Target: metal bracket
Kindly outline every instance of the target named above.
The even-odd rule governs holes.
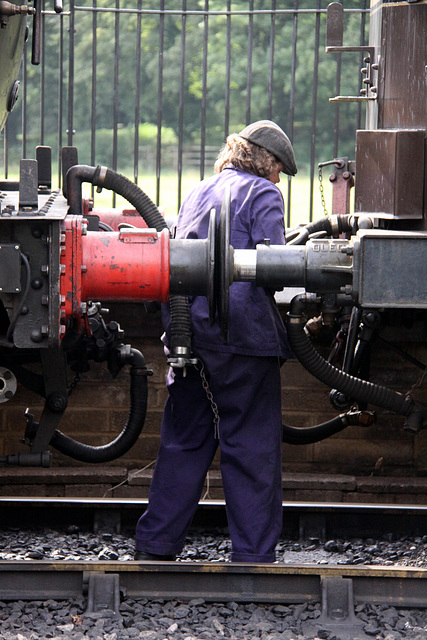
[[[339,2],[331,2],[327,8],[327,20],[326,43],[325,52],[330,53],[359,52],[364,52],[367,54],[364,59],[366,66],[361,71],[366,77],[362,80],[366,87],[361,90],[362,96],[338,96],[328,99],[332,102],[356,102],[373,101],[377,100],[377,88],[374,84],[372,77],[373,71],[378,69],[378,61],[375,59],[376,55],[376,50],[374,46],[365,45],[355,46],[343,46],[343,24],[344,10],[343,5]]]
[[[300,540],[313,539],[317,538],[320,541],[324,542],[326,538],[326,515],[321,513],[303,513],[299,516],[299,536]]]
[[[357,619],[354,611],[353,582],[350,578],[330,577],[322,576],[321,581],[322,611],[320,617],[315,622],[311,622],[304,626],[304,633],[315,632],[322,630],[332,632],[341,638],[341,640],[367,640],[373,636],[368,636],[362,629],[363,623]]]
[[[44,452],[48,446],[67,406],[68,400],[66,358],[64,352],[60,349],[41,349],[40,352],[44,384],[44,393],[46,400],[39,424],[32,439],[30,437],[30,449],[31,453],[37,453]]]
[[[116,618],[122,618],[119,612],[120,598],[119,574],[111,573],[106,574],[102,573],[88,572],[84,577],[84,581],[87,585],[88,603],[87,608],[84,615],[91,614],[108,610],[114,612]]]
[[[94,514],[93,529],[94,533],[106,533],[104,532],[119,534],[121,531],[121,514],[120,510],[110,509],[104,509],[100,508],[95,510]]]

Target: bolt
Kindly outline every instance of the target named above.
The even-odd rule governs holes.
[[[350,295],[352,294],[353,289],[352,285],[347,285],[340,287],[340,291],[345,294]]]
[[[43,286],[43,281],[39,278],[35,278],[31,283],[32,288],[37,290],[42,288]]]
[[[38,343],[42,342],[43,338],[43,336],[40,330],[36,329],[34,329],[30,334],[30,338],[32,342]]]
[[[67,406],[67,398],[63,394],[57,393],[53,393],[49,395],[47,400],[48,408],[54,413],[62,413]]]

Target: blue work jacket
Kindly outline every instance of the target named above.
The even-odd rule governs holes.
[[[230,166],[218,174],[201,182],[186,198],[181,207],[176,225],[176,238],[207,238],[210,212],[214,207],[218,220],[226,185],[231,188],[231,217],[230,244],[236,249],[253,249],[268,237],[273,245],[285,245],[284,216],[284,205],[281,191],[270,181]],[[235,282],[230,286],[229,343],[224,344],[218,323],[210,325],[207,299],[203,296],[190,297],[192,340],[194,350],[202,349],[246,355],[263,356],[277,356],[286,359],[292,356],[287,340],[286,331],[276,305],[272,291],[257,286],[251,282]],[[166,310],[164,320],[167,337],[170,319]]]

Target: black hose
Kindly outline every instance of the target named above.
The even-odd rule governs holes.
[[[297,445],[304,444],[311,444],[325,439],[341,431],[351,425],[361,425],[366,426],[372,423],[375,419],[375,414],[364,412],[355,412],[349,411],[349,412],[341,414],[326,422],[310,427],[296,427],[282,424],[282,440],[284,443]]]
[[[333,216],[329,216],[313,222],[296,229],[292,229],[287,232],[287,245],[300,245],[305,244],[312,235],[321,232],[325,232],[327,236],[337,235],[340,233],[350,231],[352,230],[352,216],[348,214],[347,215]]]
[[[388,409],[400,415],[408,416],[413,409],[414,403],[411,397],[384,387],[352,376],[335,367],[326,361],[314,348],[304,330],[305,323],[302,310],[306,302],[312,302],[314,298],[309,294],[301,294],[292,299],[290,311],[287,315],[287,333],[291,347],[295,355],[304,367],[315,377],[330,387],[335,388],[349,397]]]
[[[150,372],[146,368],[144,359],[141,353],[135,349],[131,349],[131,359],[132,365],[130,371],[131,380],[130,389],[130,408],[127,422],[121,433],[112,441],[105,445],[94,447],[74,440],[56,429],[50,443],[55,449],[68,456],[79,461],[89,463],[104,463],[118,458],[126,453],[136,443],[144,425],[146,415],[148,396],[147,376]]]
[[[191,351],[191,328],[189,302],[188,297],[184,296],[171,296],[169,301],[171,314],[171,319],[170,330],[171,334],[169,347],[172,357],[179,354],[180,348],[184,350],[180,352],[185,356],[190,355]]]
[[[82,182],[88,182],[100,188],[106,188],[125,198],[129,203],[133,205],[138,212],[143,218],[149,228],[155,228],[158,232],[167,227],[167,223],[152,200],[144,193],[140,187],[121,174],[104,167],[93,167],[86,165],[74,165],[67,171],[67,197],[69,205],[69,213],[77,215],[82,215]]]

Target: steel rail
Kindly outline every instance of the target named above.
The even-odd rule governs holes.
[[[283,520],[282,537],[294,539],[318,539],[320,543],[332,539],[368,537],[377,537],[389,533],[398,536],[418,536],[427,530],[427,505],[375,504],[356,503],[356,504],[319,502],[283,502]],[[11,526],[25,529],[34,524],[54,528],[75,525],[83,530],[91,530],[96,533],[111,532],[133,536],[135,525],[138,519],[147,506],[149,500],[136,498],[91,498],[25,497],[3,496],[0,500],[0,520],[4,529]],[[214,527],[227,527],[225,504],[223,500],[206,500],[199,503],[192,525],[193,530],[201,529],[208,530]]]
[[[427,504],[395,503],[365,503],[361,502],[355,503],[320,501],[282,501],[283,509],[310,511],[351,511],[355,512],[362,511],[398,513],[415,513],[427,515]],[[148,499],[144,498],[70,497],[26,496],[0,496],[0,505],[25,504],[47,504],[61,506],[75,505],[98,506],[115,506],[119,507],[134,506],[143,506],[148,504]],[[225,501],[220,499],[208,499],[199,501],[199,508],[225,507]]]
[[[20,562],[0,561],[0,591],[2,601],[54,599],[65,599],[82,595],[85,591],[91,575],[119,575],[120,590],[125,590],[126,596],[134,598],[153,598],[190,600],[198,597],[213,602],[238,602],[283,603],[319,602],[321,598],[321,579],[327,577],[352,579],[355,605],[368,602],[380,605],[422,608],[427,606],[427,569],[366,566],[270,565],[259,565],[228,563],[130,562],[70,562],[28,561]]]

